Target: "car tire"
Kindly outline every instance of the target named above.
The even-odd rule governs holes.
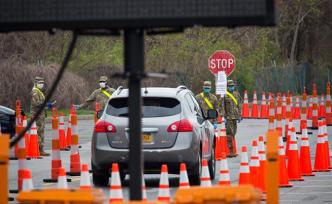
[[[196,186],[194,185],[200,185],[200,181],[201,169],[202,169],[201,164],[202,159],[201,156],[201,152],[200,152],[197,160],[198,160],[193,170],[193,172],[188,175],[190,183],[190,185]]]
[[[120,170],[120,179],[123,184],[124,181],[126,176],[126,172],[125,174],[124,172]]]
[[[110,176],[108,172],[106,171],[98,171],[95,166],[91,163],[92,169],[92,177],[93,183],[96,187],[97,186],[103,187],[108,186],[109,182],[109,178]]]
[[[216,171],[216,165],[215,150],[215,145],[213,145],[213,148],[211,152],[211,157],[209,161],[208,162],[209,171],[211,180],[214,180],[215,179]]]

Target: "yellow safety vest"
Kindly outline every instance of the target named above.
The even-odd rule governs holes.
[[[238,105],[238,101],[237,100],[234,96],[234,95],[227,91],[226,90],[226,94],[233,100],[236,105]]]
[[[205,102],[208,106],[210,109],[214,109],[213,105],[211,103],[207,97],[206,98],[202,92],[201,94],[200,94],[202,98],[203,98]]]
[[[111,98],[112,95],[106,91],[100,88],[101,92],[109,98]]]
[[[33,90],[37,91],[42,97],[44,101],[45,99],[45,97],[43,93],[39,88],[35,87],[33,87]]]

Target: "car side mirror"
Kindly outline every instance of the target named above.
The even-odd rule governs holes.
[[[103,111],[104,110],[99,110],[97,113],[97,118],[100,119],[102,117]]]
[[[218,112],[214,109],[209,109],[207,113],[207,119],[216,119],[218,116]]]

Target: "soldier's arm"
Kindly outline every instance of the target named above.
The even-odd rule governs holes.
[[[239,93],[238,91],[236,95],[237,95],[238,106],[237,107],[239,111],[240,115],[242,115],[242,106],[243,100],[240,94]]]
[[[96,100],[97,90],[93,91],[95,92],[91,92],[93,93],[86,99],[84,103],[80,105],[80,108],[84,109],[85,108]]]
[[[220,98],[219,102],[220,101],[219,105],[220,113],[222,117],[225,117],[225,112],[226,114],[225,109],[225,95],[224,97],[220,97]]]
[[[43,104],[44,100],[40,99],[42,98],[38,96],[40,95],[36,92],[32,92],[32,95],[31,104],[34,104],[32,105],[37,107],[41,106]]]

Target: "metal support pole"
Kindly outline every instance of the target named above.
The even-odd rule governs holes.
[[[141,149],[142,149],[141,122],[141,79],[143,78],[144,70],[144,31],[141,29],[126,29],[124,32],[124,42],[125,46],[124,50],[125,58],[125,73],[129,78],[128,86],[129,88],[129,98],[128,102],[129,106],[129,141],[129,168],[130,180],[129,184],[130,190],[130,200],[142,200],[142,187],[143,157]]]

